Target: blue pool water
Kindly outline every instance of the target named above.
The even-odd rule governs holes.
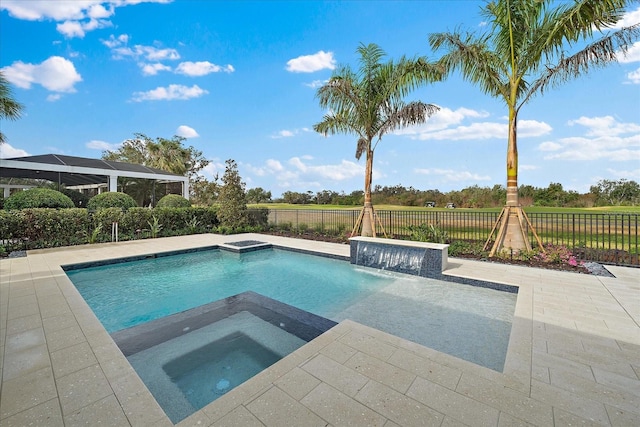
[[[263,249],[257,251],[239,254],[222,250],[210,250],[79,269],[68,270],[67,274],[109,332],[114,332],[247,291],[252,291],[337,322],[349,319],[495,370],[502,371],[507,350],[517,295],[509,292],[355,266],[347,262],[277,249]]]
[[[106,328],[110,333],[250,290],[320,316],[330,318],[357,300],[367,296],[389,283],[388,278],[370,273],[361,268],[355,268],[346,262],[315,256],[274,249],[265,249],[257,251],[239,254],[223,250],[209,250],[67,271],[68,276]]]

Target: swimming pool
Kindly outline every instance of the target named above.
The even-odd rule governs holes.
[[[337,322],[348,318],[364,324],[498,371],[503,370],[517,294],[462,284],[418,277],[354,266],[344,261],[278,249],[264,249],[241,254],[215,249],[75,269],[66,268],[69,277],[109,332],[113,332],[247,291],[252,291]]]

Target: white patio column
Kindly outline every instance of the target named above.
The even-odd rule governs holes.
[[[112,192],[117,192],[117,180],[118,176],[116,175],[109,175],[108,178],[108,183],[109,191]]]
[[[189,186],[189,182],[190,181],[187,180],[183,181],[183,187],[182,185],[183,190],[183,194],[182,196],[188,200],[189,198],[189,193],[190,189]]]

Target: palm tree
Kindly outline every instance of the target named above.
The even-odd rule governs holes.
[[[542,94],[551,88],[616,60],[618,50],[625,53],[640,31],[639,24],[606,33],[599,40],[591,41],[595,32],[602,32],[615,25],[622,17],[625,8],[636,0],[576,0],[572,2],[557,2],[553,0],[494,0],[486,4],[481,10],[489,25],[488,33],[478,34],[456,32],[431,34],[428,41],[434,50],[444,49],[446,53],[438,61],[448,74],[458,69],[464,78],[480,87],[483,92],[503,100],[508,107],[507,188],[506,204],[485,245],[487,249],[496,231],[498,231],[490,254],[492,256],[502,248],[518,251],[531,248],[527,233],[527,224],[541,247],[540,241],[518,201],[517,118],[521,108],[537,94]],[[566,53],[564,48],[583,44],[587,43],[585,47],[574,53]]]
[[[329,111],[320,122],[314,125],[314,130],[326,136],[341,133],[354,134],[358,137],[355,156],[358,161],[364,153],[366,159],[364,189],[364,207],[352,232],[353,236],[362,223],[362,236],[376,236],[373,206],[371,200],[371,190],[374,152],[383,135],[403,127],[424,123],[439,107],[418,101],[406,103],[403,98],[412,90],[425,83],[438,80],[440,75],[434,66],[422,58],[410,60],[404,57],[397,61],[381,62],[386,53],[376,44],[361,45],[356,49],[360,56],[360,67],[356,73],[348,65],[342,66],[334,72],[330,80],[316,92],[321,107]]]
[[[12,94],[11,87],[1,71],[0,72],[0,119],[3,120],[5,119],[16,120],[20,118],[24,106],[13,99]],[[0,131],[0,144],[4,143],[6,139],[5,135]]]

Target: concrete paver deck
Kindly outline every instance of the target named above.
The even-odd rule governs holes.
[[[640,426],[640,269],[609,267],[615,278],[561,272],[450,258],[446,274],[503,283],[520,287],[504,372],[497,372],[348,320],[343,322],[178,424],[182,426],[278,426],[287,425],[448,426],[577,425]],[[211,245],[238,240],[258,240],[295,248],[348,257],[349,246],[261,235],[223,236],[209,234],[33,251],[26,257],[0,261],[0,426],[47,425],[168,426],[172,424],[59,266],[68,264]]]

